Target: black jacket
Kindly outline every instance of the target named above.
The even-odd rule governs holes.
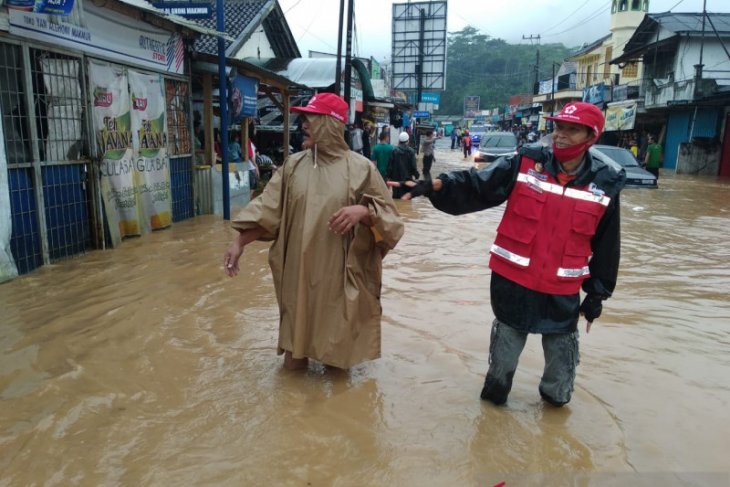
[[[436,209],[455,215],[478,211],[497,206],[506,201],[515,184],[522,156],[526,155],[544,165],[544,170],[556,177],[559,167],[551,151],[538,145],[522,147],[517,155],[501,158],[479,171],[474,169],[439,175],[443,188],[429,197]],[[625,170],[612,161],[603,160],[588,153],[582,169],[577,178],[567,185],[586,185],[593,182],[612,199],[605,212],[591,241],[593,255],[589,264],[591,277],[583,281],[582,288],[588,294],[605,299],[611,296],[616,284],[620,255],[620,227],[619,194],[625,183]],[[493,272],[491,282],[491,304],[496,318],[518,330],[535,333],[565,333],[576,330],[579,317],[580,295],[550,295],[528,289]]]
[[[388,171],[388,179],[395,181],[402,181],[420,177],[417,168],[415,151],[405,143],[401,143],[394,147],[391,155],[391,159]]]

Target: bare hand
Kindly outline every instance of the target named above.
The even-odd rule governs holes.
[[[224,259],[223,263],[224,267],[224,271],[229,277],[233,277],[237,275],[239,271],[239,260],[243,252],[243,246],[239,242],[237,237],[230,245],[228,249],[224,255]]]
[[[403,182],[389,181],[388,180],[386,184],[390,187],[399,188],[403,185],[407,187],[411,188],[415,187],[417,183],[412,180],[407,180]],[[412,199],[411,193],[405,193],[400,199],[404,200],[408,200]]]
[[[343,235],[355,226],[364,218],[369,217],[369,211],[367,207],[360,205],[353,205],[342,208],[332,215],[328,222],[329,228],[330,230],[339,235]]]

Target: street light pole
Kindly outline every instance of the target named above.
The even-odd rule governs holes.
[[[555,102],[555,63],[552,63],[552,68],[551,89],[551,116],[554,116]]]

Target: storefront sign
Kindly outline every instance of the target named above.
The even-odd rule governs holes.
[[[637,106],[636,102],[631,102],[627,103],[622,103],[610,106],[606,110],[604,131],[618,131],[633,130],[635,125],[636,111]]]
[[[212,13],[212,5],[209,3],[185,2],[156,2],[152,5],[168,14],[178,15],[185,18],[196,19],[206,19],[211,17]]]
[[[86,27],[81,27],[68,23],[59,23],[52,15],[9,9],[9,32],[18,36],[33,39],[114,59],[120,62],[160,71],[183,74],[184,70],[184,45],[181,35],[160,30],[156,31],[154,27],[143,23],[136,25],[116,22],[97,14],[92,4],[85,6]]]

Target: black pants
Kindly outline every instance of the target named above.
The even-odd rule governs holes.
[[[659,174],[659,168],[654,168],[646,167],[646,170],[654,175],[658,180]]]
[[[434,161],[434,155],[432,154],[430,155],[424,155],[423,158],[423,175],[424,179],[429,180],[431,179],[430,170]]]

